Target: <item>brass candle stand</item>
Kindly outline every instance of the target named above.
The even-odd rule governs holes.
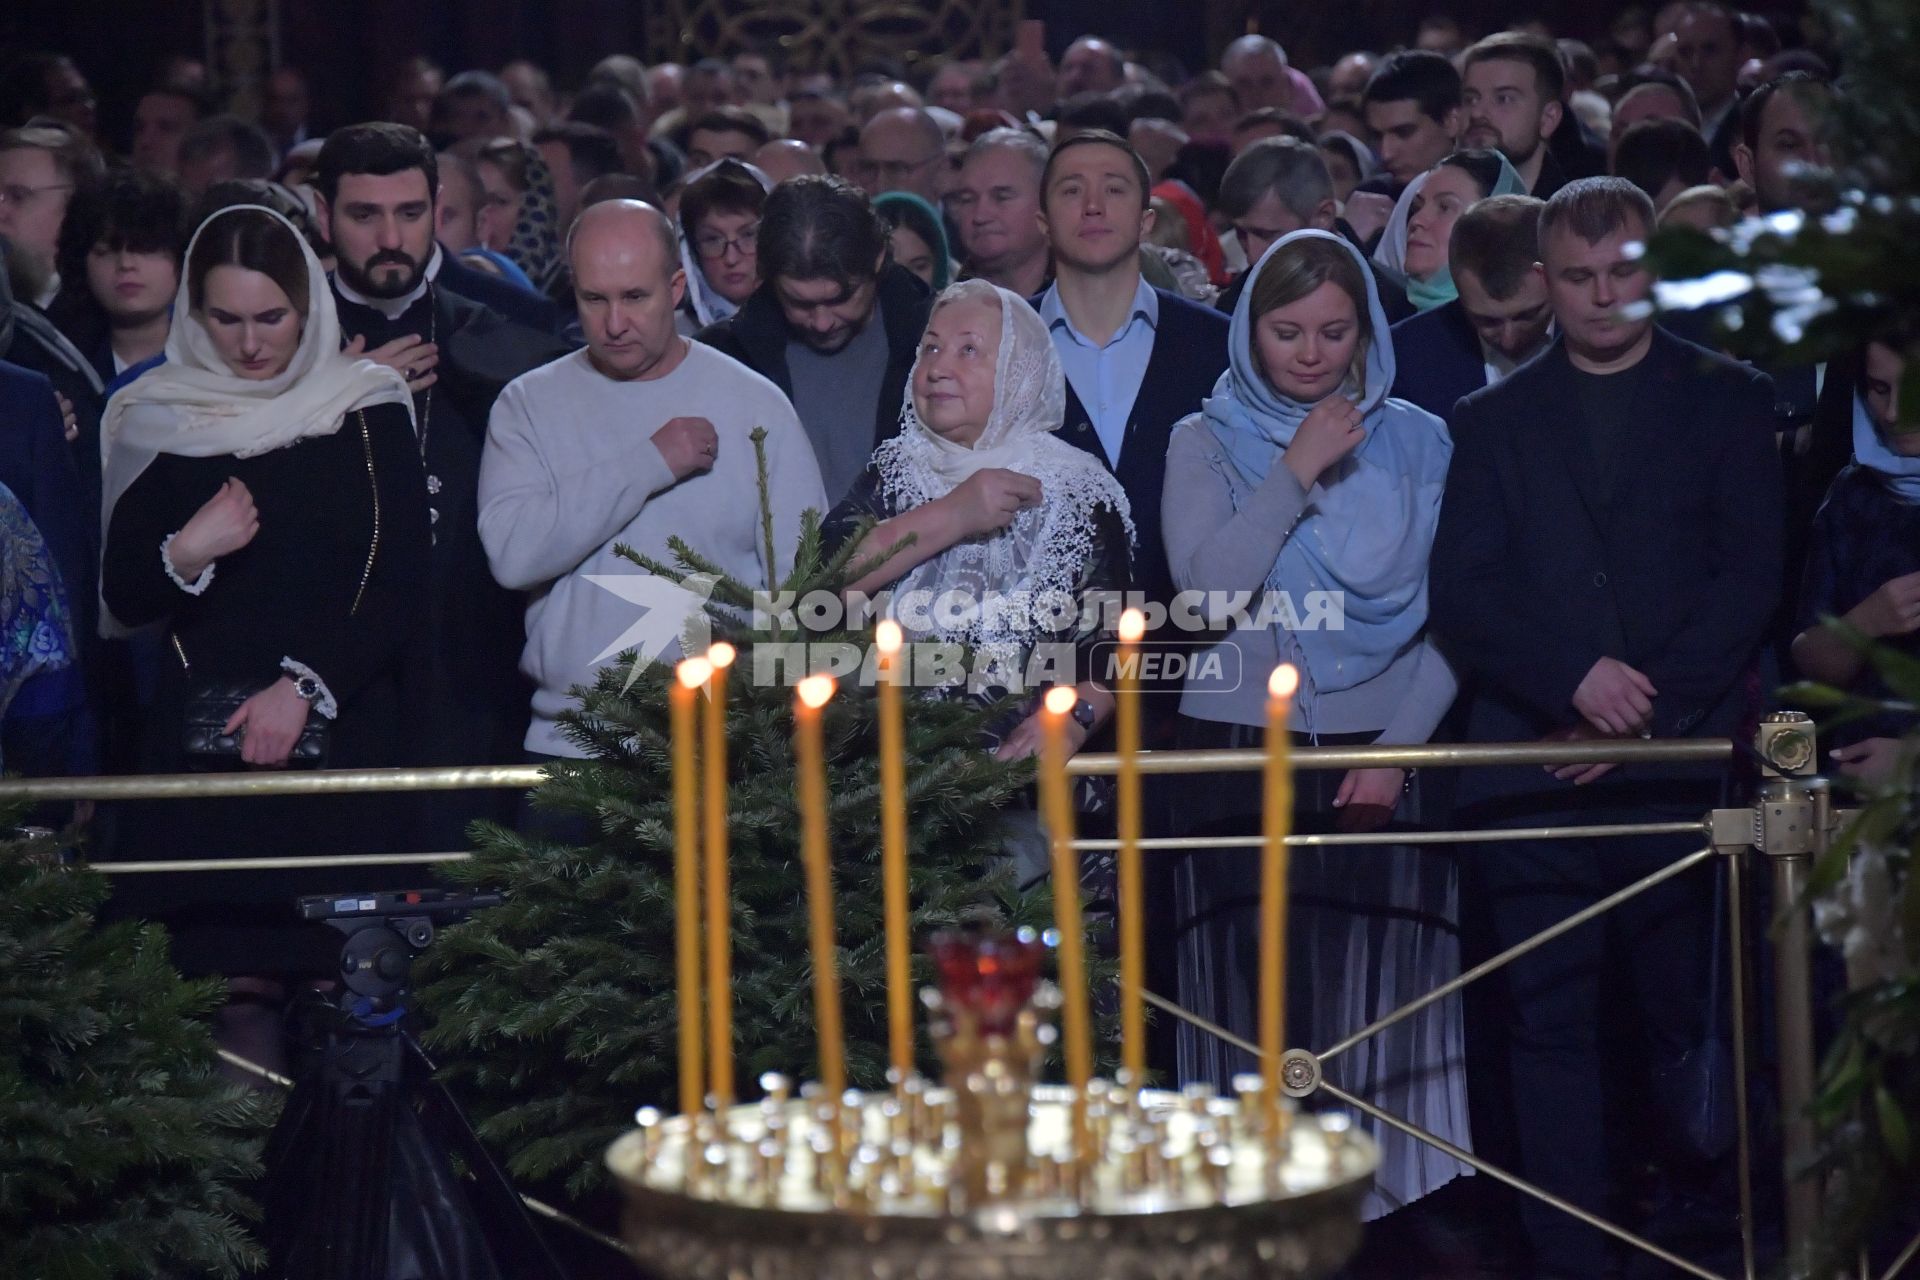
[[[1359,1243],[1358,1208],[1376,1163],[1373,1145],[1337,1115],[1316,1116],[1268,1106],[1261,1077],[1241,1077],[1231,1098],[1201,1086],[1170,1094],[1097,1079],[1083,1093],[1037,1082],[1059,993],[1037,979],[1040,949],[1030,938],[972,939],[935,947],[943,990],[924,993],[946,1084],[897,1079],[890,1090],[830,1097],[777,1076],[763,1077],[764,1099],[720,1112],[666,1117],[647,1110],[606,1155],[626,1197],[625,1236],[645,1266],[671,1280],[1066,1280],[1238,1280],[1324,1276],[1339,1266]]]

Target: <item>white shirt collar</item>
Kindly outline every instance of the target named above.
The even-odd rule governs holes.
[[[1483,357],[1483,365],[1486,375],[1486,385],[1493,385],[1501,381],[1522,364],[1531,359],[1553,342],[1557,332],[1557,323],[1550,322],[1539,344],[1525,356],[1518,360],[1510,358],[1477,337]]]
[[[61,281],[58,273],[54,272],[50,276],[47,284],[41,293],[32,301],[39,310],[45,311],[52,303],[59,293]]]
[[[436,242],[433,252],[418,284],[407,295],[392,299],[378,299],[366,297],[351,287],[336,270],[333,278],[334,287],[347,301],[374,309],[390,320],[396,319],[424,295],[439,268],[441,251]]]

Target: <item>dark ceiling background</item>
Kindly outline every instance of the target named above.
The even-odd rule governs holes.
[[[277,0],[281,57],[307,71],[314,82],[317,112],[323,125],[361,118],[371,107],[383,71],[412,53],[426,53],[452,70],[475,66],[496,68],[515,56],[528,56],[550,69],[561,86],[576,83],[587,67],[609,52],[630,51],[652,62],[671,51],[648,48],[648,34],[666,13],[657,0]],[[1255,22],[1286,45],[1295,64],[1310,68],[1356,47],[1380,49],[1410,41],[1422,16],[1435,11],[1449,12],[1471,31],[1495,30],[1519,18],[1543,18],[1561,35],[1596,35],[1621,3],[1597,5],[1574,0],[1461,0],[1437,5],[1426,0],[1353,0],[1316,4],[1267,0],[1024,0],[1025,16],[1044,19],[1055,55],[1079,34],[1101,34],[1128,48],[1162,50],[1189,67],[1206,65],[1225,41]],[[206,56],[209,11],[269,13],[271,0],[0,0],[0,52],[52,47],[74,55],[96,86],[109,138],[125,126],[133,101],[168,55]],[[733,0],[703,0],[726,9]],[[980,0],[1011,5],[1019,0]]]

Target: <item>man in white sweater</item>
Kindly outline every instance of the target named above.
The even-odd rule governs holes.
[[[492,411],[479,482],[479,530],[494,574],[503,587],[532,591],[521,669],[536,683],[526,747],[533,760],[582,754],[560,732],[556,717],[570,705],[569,688],[594,681],[596,669],[642,618],[641,593],[622,586],[645,572],[612,550],[617,543],[672,564],[668,538],[676,534],[730,575],[754,587],[772,586],[791,566],[803,510],[826,507],[819,468],[793,408],[773,383],[727,356],[679,337],[672,320],[685,288],[671,224],[657,209],[636,200],[597,203],[581,214],[570,238],[570,261],[587,348],[530,372],[505,387]],[[749,434],[764,426],[776,565],[765,565],[755,453]],[[679,658],[675,644],[657,656],[664,662]]]

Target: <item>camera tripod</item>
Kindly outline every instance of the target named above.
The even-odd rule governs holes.
[[[266,1237],[274,1280],[563,1280],[563,1273],[525,1213],[510,1180],[481,1144],[406,1025],[412,959],[432,942],[434,929],[501,900],[499,895],[423,890],[305,898],[298,903],[302,919],[324,922],[345,934],[337,997],[315,1000],[309,1011],[320,1020],[320,1033],[267,1146]]]

